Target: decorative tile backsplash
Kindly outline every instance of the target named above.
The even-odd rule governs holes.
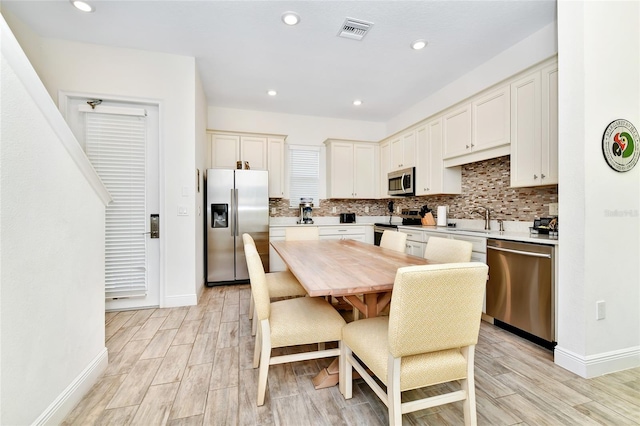
[[[449,219],[483,219],[482,213],[477,213],[481,207],[490,207],[492,219],[503,219],[507,221],[532,221],[536,218],[549,216],[549,203],[558,203],[558,185],[542,187],[514,188],[510,187],[510,156],[505,156],[494,159],[462,165],[462,195],[447,195],[393,198],[395,207],[420,209],[425,204],[433,210],[434,216],[438,205],[449,205]],[[339,199],[321,200],[319,208],[314,208],[313,215],[317,217],[328,216],[338,216],[338,213],[353,212],[360,216],[384,216],[388,214],[387,205],[390,198],[384,199],[359,200]],[[270,208],[276,208],[276,217],[298,217],[298,209],[289,209],[289,199],[270,199]],[[337,213],[331,213],[333,207],[336,207]],[[369,212],[365,212],[365,207],[369,207]]]

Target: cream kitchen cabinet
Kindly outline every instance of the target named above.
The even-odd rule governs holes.
[[[443,120],[441,116],[437,118],[429,121],[425,124],[416,128],[415,132],[416,136],[416,195],[453,194],[461,194],[461,166],[446,168],[444,166],[442,158]]]
[[[328,139],[324,142],[327,148],[327,198],[344,199],[362,198],[367,199],[376,198],[378,191],[378,145],[374,143]]]
[[[446,166],[454,166],[487,159],[509,154],[510,134],[510,88],[508,84],[484,92],[474,97],[468,102],[455,107],[444,116],[444,151],[443,156]]]
[[[380,198],[388,198],[388,174],[391,170],[391,164],[390,141],[385,141],[380,144],[380,186]]]
[[[238,161],[248,162],[251,170],[269,170],[269,198],[282,198],[284,194],[284,145],[286,137],[282,135],[254,134],[226,132],[210,132],[210,168],[221,168],[236,169]]]
[[[282,137],[268,137],[267,141],[268,145],[268,160],[269,182],[269,198],[282,198],[284,195],[284,147],[285,139]]]
[[[557,64],[555,61],[542,68],[530,73],[511,84],[511,187],[519,187],[549,185],[558,183],[558,96]]]
[[[343,225],[339,226],[319,226],[319,239],[349,239],[364,242],[372,242],[373,236],[373,227],[364,225],[360,226],[348,225]],[[371,238],[368,238],[368,233],[371,233]]]
[[[399,227],[397,232],[402,232],[407,234],[406,246],[405,253],[408,254],[420,257],[424,256],[425,247],[424,236],[424,231],[418,228],[404,227]]]
[[[416,134],[414,130],[411,130],[394,137],[390,142],[391,171],[399,170],[415,166],[416,146]]]

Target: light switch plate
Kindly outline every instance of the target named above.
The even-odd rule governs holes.
[[[369,207],[367,206],[366,205],[364,209],[365,213],[369,213]]]
[[[178,216],[188,216],[188,210],[186,206],[178,206]]]
[[[550,203],[549,206],[549,215],[552,216],[557,216],[558,214],[558,203]]]
[[[271,209],[271,215],[275,215],[276,213],[276,208],[274,207],[272,208]]]

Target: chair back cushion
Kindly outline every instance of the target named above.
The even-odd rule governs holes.
[[[242,237],[243,239],[243,244],[245,245],[249,244],[250,245],[255,246],[255,242],[251,236],[251,235],[247,233],[243,233]]]
[[[306,240],[319,240],[319,231],[317,226],[297,226],[295,227],[289,227],[285,228],[285,241]]]
[[[250,244],[245,244],[244,249],[249,275],[252,293],[254,300],[255,307],[258,318],[260,320],[268,319],[270,315],[270,297],[263,265],[259,255],[255,246]]]
[[[413,266],[398,269],[394,284],[389,315],[389,350],[395,358],[473,345],[477,343],[482,309],[483,299],[488,270],[488,265],[477,262]]]
[[[463,241],[437,237],[429,237],[423,258],[440,263],[451,263],[470,262],[472,251],[472,243],[467,241]]]
[[[390,230],[384,230],[380,242],[380,247],[385,248],[391,249],[396,251],[404,253],[406,246],[407,234],[403,232],[399,232]]]

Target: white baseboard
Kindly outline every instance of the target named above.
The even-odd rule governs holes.
[[[47,408],[34,422],[33,425],[56,425],[61,423],[64,419],[87,393],[106,369],[108,364],[108,351],[105,346],[100,352],[87,366]]]
[[[607,374],[640,366],[640,347],[635,347],[587,356],[583,356],[563,348],[558,345],[554,351],[554,362],[558,365],[584,378],[591,378]]]
[[[172,296],[166,296],[162,305],[163,308],[167,308],[187,306],[197,305],[198,300],[197,293],[193,293],[195,294],[191,294]]]

